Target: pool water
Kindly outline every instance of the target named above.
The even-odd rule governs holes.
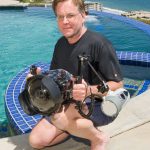
[[[102,13],[101,15],[96,17],[94,15],[93,17],[91,16],[88,20],[88,27],[91,29],[101,33],[109,39],[113,44],[116,50],[121,51],[135,51],[150,52],[150,35],[149,35],[141,30],[138,29],[131,25],[121,21],[110,18],[112,17],[107,16]],[[90,18],[92,18],[91,20],[90,22]]]
[[[150,11],[150,6],[149,8],[150,4],[150,1],[148,0],[143,0],[145,1],[141,0],[95,0],[93,1],[99,2],[105,7],[110,7],[110,8],[122,10],[127,11],[139,10]]]
[[[57,28],[56,20],[51,8],[37,7],[39,8],[33,7],[23,10],[0,10],[0,71],[0,130],[1,135],[1,130],[5,132],[6,128],[5,127],[7,123],[7,119],[5,114],[4,101],[4,97],[7,86],[12,78],[21,70],[27,66],[33,63],[38,62],[49,62],[52,56],[53,52],[54,46],[57,40],[61,35]],[[95,32],[100,32],[108,38],[113,44],[116,50],[129,51],[141,51],[150,52],[150,36],[144,32],[126,23],[115,20],[110,17],[102,16],[98,17],[94,16],[88,16],[86,24],[91,30],[97,31]]]

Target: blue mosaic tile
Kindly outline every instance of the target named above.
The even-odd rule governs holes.
[[[35,118],[30,116],[26,115],[23,111],[18,100],[18,96],[20,92],[21,92],[24,87],[25,83],[25,79],[26,75],[29,71],[29,67],[23,71],[17,74],[17,76],[12,80],[7,89],[5,99],[6,103],[7,115],[10,121],[11,126],[13,127],[16,133],[20,134],[30,132],[33,127],[34,127],[37,122],[42,116],[40,115],[35,116]],[[42,62],[39,66],[41,65],[46,66],[46,64],[42,64]],[[44,68],[49,68],[47,67],[46,67]],[[27,118],[24,118],[25,117]]]
[[[5,103],[7,115],[11,125],[17,134],[22,134],[30,132],[31,130],[37,123],[42,117],[41,115],[29,116],[23,111],[20,105],[18,98],[19,93],[24,89],[25,81],[26,76],[29,71],[29,67],[27,67],[27,68],[19,73],[13,79],[10,83],[7,89],[5,97]],[[120,62],[123,63],[127,64],[129,63],[132,65],[139,64],[132,59],[135,59],[144,60],[144,63],[150,62],[150,55],[145,54],[141,53],[125,52],[117,52],[117,56],[118,56]],[[126,88],[130,90],[138,91],[137,95],[141,93],[147,89],[150,84],[150,83],[149,79],[148,81],[144,82],[143,87],[140,91],[138,88],[139,88],[139,86],[132,83],[129,83],[125,84],[125,88]],[[42,68],[43,71],[45,71],[49,69],[50,64],[40,63],[38,63],[34,64]],[[139,56],[142,55],[142,58]],[[146,59],[147,61],[147,62],[145,61]],[[148,57],[148,61],[147,59]]]
[[[149,67],[150,65],[150,53],[140,52],[130,52],[118,51],[116,52],[120,63],[126,65],[134,65],[138,66]]]

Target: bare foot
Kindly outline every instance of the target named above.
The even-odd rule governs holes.
[[[110,138],[110,137],[102,132],[101,131],[99,137],[95,140],[91,142],[91,150],[105,150],[106,145],[108,142]]]

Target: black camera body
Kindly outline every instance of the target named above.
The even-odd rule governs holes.
[[[19,100],[22,107],[25,113],[29,115],[41,114],[42,115],[48,115],[48,116],[59,111],[62,105],[68,103],[75,103],[77,107],[78,111],[83,117],[88,118],[92,115],[95,106],[95,102],[97,98],[103,101],[102,108],[101,108],[105,115],[112,116],[117,116],[126,101],[129,100],[130,96],[127,90],[123,89],[122,88],[115,91],[116,92],[111,92],[107,84],[103,79],[96,71],[89,61],[88,56],[84,55],[79,55],[78,60],[79,58],[78,69],[78,75],[75,79],[75,81],[74,82],[73,79],[73,75],[71,74],[65,70],[61,69],[51,70],[47,72],[45,72],[39,75],[36,74],[37,70],[36,66],[32,65],[30,69],[30,72],[33,76],[27,80],[26,85],[25,83],[25,88],[19,95]],[[73,82],[77,84],[83,83],[82,82],[83,76],[83,72],[84,64],[87,63],[88,65],[99,79],[99,85],[97,86],[98,92],[103,93],[107,92],[107,93],[106,97],[100,97],[102,96],[97,97],[98,95],[91,92],[90,96],[86,97],[83,101],[84,102],[80,101],[73,100],[72,94],[73,86]],[[84,108],[86,101],[87,99],[88,108],[89,112],[84,112],[83,106]],[[110,113],[109,110],[110,106],[114,108],[114,111]],[[90,99],[90,104],[89,102]]]
[[[74,100],[72,96],[73,85],[73,81],[74,82],[77,84],[81,84],[83,77],[83,72],[84,64],[87,63],[92,70],[100,80],[100,84],[97,87],[99,92],[104,93],[108,91],[109,90],[108,86],[102,79],[96,71],[89,61],[89,56],[87,56],[83,54],[78,56],[78,76],[75,77],[74,81],[73,80],[73,75],[68,72],[65,70],[61,69],[51,70],[47,72],[45,72],[39,75],[37,75],[37,67],[33,64],[30,68],[30,72],[33,76],[29,79],[27,81],[25,85],[25,89],[19,94],[19,100],[22,107],[25,113],[29,115],[41,114],[42,115],[50,115],[58,111],[64,103],[75,103],[77,107],[78,111],[83,117],[88,118],[90,117],[93,111],[95,100],[95,95],[91,93],[91,95],[87,97],[88,98],[90,98],[90,105],[88,105],[89,111],[85,115],[83,108],[86,102],[86,98],[84,99],[83,102]]]
[[[19,100],[22,107],[26,114],[27,113],[29,115],[41,114],[42,115],[50,115],[53,113],[54,113],[59,110],[63,103],[64,103],[72,99],[72,92],[73,86],[72,75],[68,72],[62,69],[57,69],[55,70],[51,70],[47,72],[45,72],[39,75],[34,75],[26,81],[25,88],[20,94],[19,96]]]

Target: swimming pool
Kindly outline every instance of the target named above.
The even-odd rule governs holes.
[[[54,45],[60,34],[56,26],[55,17],[51,9],[51,8],[32,7],[24,10],[10,10],[8,11],[4,10],[0,10],[0,38],[1,42],[0,43],[0,75],[1,79],[0,94],[0,127],[1,125],[4,132],[5,130],[5,124],[7,124],[7,121],[4,108],[4,97],[6,88],[11,79],[21,70],[25,67],[35,62],[49,62],[51,58],[53,51]],[[117,50],[128,51],[143,51],[150,52],[150,37],[148,34],[134,27],[127,23],[114,19],[111,17],[103,15],[99,16],[92,15],[87,20],[87,26],[91,29],[100,32],[110,39]]]

